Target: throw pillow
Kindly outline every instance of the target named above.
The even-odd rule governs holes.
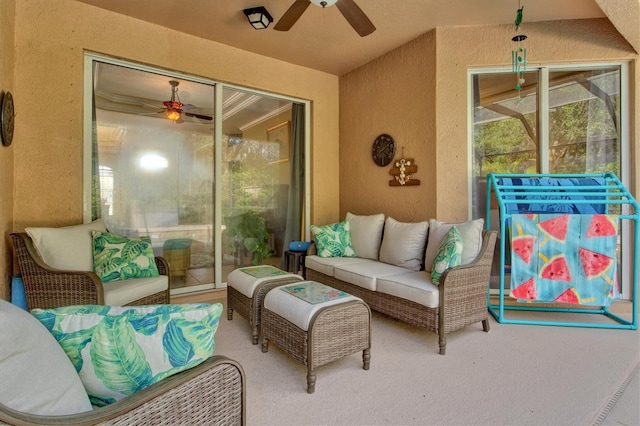
[[[131,278],[146,278],[159,276],[150,238],[146,236],[131,238],[106,232],[92,231],[93,243],[94,271],[104,283],[116,280],[125,280]]]
[[[431,271],[434,259],[439,247],[448,231],[455,225],[462,236],[463,244],[463,251],[461,257],[461,264],[464,265],[471,263],[476,258],[480,251],[483,243],[482,234],[484,226],[484,219],[480,218],[475,220],[461,223],[447,223],[432,219],[429,222],[429,234],[425,257],[425,270]]]
[[[92,238],[92,231],[101,231],[106,232],[104,221],[100,219],[88,224],[56,228],[48,228],[28,227],[24,230],[32,240],[37,252],[46,264],[56,269],[82,271],[93,271]]]
[[[407,223],[399,222],[389,216],[385,222],[384,232],[380,252],[380,261],[390,264],[410,269],[416,271],[420,270],[421,268],[429,225],[427,221],[411,223]]]
[[[347,212],[346,217],[350,224],[351,242],[357,257],[378,260],[385,218],[384,214],[378,214],[365,216],[351,214],[353,213]]]
[[[75,414],[92,410],[89,399],[78,374],[60,346],[43,325],[26,311],[0,299],[0,370],[2,379],[0,381],[0,404],[21,412],[36,415],[49,415],[53,416]]]
[[[431,272],[432,282],[435,286],[439,286],[440,280],[444,271],[450,268],[461,264],[461,256],[463,249],[463,244],[462,237],[456,226],[452,226],[446,235],[439,247],[433,263],[433,267]]]
[[[318,256],[323,257],[355,257],[356,255],[351,243],[350,228],[349,220],[344,222],[335,223],[323,226],[319,226],[311,225],[311,231],[313,232]]]
[[[215,347],[214,335],[218,327],[222,304],[210,304],[156,305],[129,307],[88,305],[80,306],[70,306],[52,309],[34,309],[31,313],[44,324],[58,341],[77,370],[92,404],[102,406],[112,403],[176,373],[194,367],[213,355]]]

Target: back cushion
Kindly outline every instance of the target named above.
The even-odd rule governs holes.
[[[368,215],[369,216],[355,215],[348,211],[346,218],[350,223],[351,242],[357,257],[377,260],[379,253],[382,238],[382,234],[385,220],[384,214]]]
[[[416,271],[420,271],[424,252],[429,224],[427,221],[411,223],[407,223],[399,222],[390,217],[385,220],[384,234],[380,251],[380,261]]]
[[[29,227],[24,230],[31,238],[38,253],[46,264],[56,269],[82,271],[93,271],[93,253],[92,230],[106,232],[106,228],[103,220],[99,219],[92,223],[58,228],[44,228]]]
[[[29,313],[3,300],[0,300],[0,387],[0,403],[15,410],[25,413],[43,415],[61,415],[74,414],[92,410],[87,394],[74,367],[62,348],[45,327]]]
[[[461,265],[465,265],[471,263],[478,255],[482,246],[482,235],[484,224],[484,219],[480,218],[475,220],[461,223],[446,223],[434,219],[430,219],[429,224],[429,231],[428,242],[425,257],[425,270],[432,271],[432,267],[434,259],[443,240],[454,224],[462,236],[463,246],[463,250],[461,256]]]

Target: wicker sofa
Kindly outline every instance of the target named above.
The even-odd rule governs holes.
[[[434,285],[431,277],[434,255],[443,239],[443,234],[454,225],[432,220],[418,224],[401,223],[381,215],[359,216],[348,213],[346,218],[349,222],[351,238],[356,257],[319,257],[315,243],[309,248],[305,261],[307,279],[323,283],[361,298],[374,310],[399,320],[425,329],[439,335],[439,353],[445,355],[447,334],[481,321],[485,332],[489,331],[487,295],[496,238],[496,232],[483,230],[483,219],[455,225],[463,230],[464,243],[469,249],[467,253],[463,252],[461,265],[446,269],[441,276],[439,286]],[[409,255],[402,245],[406,245],[415,252]],[[389,239],[389,244],[385,244],[385,239]]]
[[[11,234],[15,256],[24,285],[28,309],[41,308],[53,308],[62,306],[91,304],[110,305],[134,305],[165,304],[170,302],[170,293],[168,276],[169,264],[161,257],[154,258],[160,277],[138,278],[103,283],[93,271],[91,230],[107,231],[101,220],[88,224],[57,228],[27,228],[27,232]],[[47,255],[57,263],[47,263],[41,254]],[[33,236],[38,240],[38,248],[34,242]]]

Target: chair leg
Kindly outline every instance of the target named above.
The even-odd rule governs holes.
[[[445,355],[446,349],[446,336],[443,334],[445,333],[440,333],[439,338],[439,354],[441,355]]]
[[[483,329],[485,332],[489,332],[490,331],[490,327],[488,319],[486,319],[482,321]]]
[[[232,320],[233,318],[233,309],[229,308],[227,308],[227,318],[228,320]]]

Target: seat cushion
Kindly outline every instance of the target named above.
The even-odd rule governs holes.
[[[409,273],[385,277],[378,279],[377,287],[377,291],[415,302],[430,308],[437,308],[439,305],[439,288],[432,284],[430,273],[423,271]]]
[[[311,269],[332,277],[334,276],[334,270],[336,266],[351,264],[376,262],[373,260],[354,257],[350,258],[344,257],[339,257],[325,258],[315,255],[305,256],[305,266],[307,269]]]
[[[348,212],[345,217],[350,223],[351,242],[357,257],[378,260],[385,218],[384,214],[367,215],[367,216],[353,214]]]
[[[10,408],[24,413],[42,415],[69,415],[93,410],[81,380],[69,359],[59,344],[41,323],[29,313],[1,299],[0,301],[0,403]]]
[[[417,271],[421,269],[424,253],[429,225],[427,221],[410,223],[399,222],[389,216],[385,222],[383,238],[380,250],[380,261],[394,265]]]
[[[80,271],[93,271],[92,231],[101,231],[106,232],[106,228],[103,220],[99,219],[92,223],[58,228],[34,227],[28,227],[24,230],[32,240],[37,252],[46,264],[57,269]]]
[[[369,290],[376,291],[377,285],[377,280],[382,277],[412,272],[411,270],[397,266],[391,265],[381,262],[372,261],[367,263],[348,264],[336,266],[334,270],[334,276],[338,279],[358,286]]]
[[[454,224],[462,236],[463,246],[463,250],[461,256],[461,264],[464,265],[471,263],[478,255],[481,249],[483,241],[482,235],[484,224],[483,218],[461,223],[447,223],[432,219],[429,222],[429,231],[428,242],[425,254],[425,270],[430,271],[432,270],[433,261],[440,246],[447,233]]]
[[[103,283],[105,305],[118,306],[125,305],[134,301],[154,294],[163,291],[167,291],[169,284],[169,277],[161,274],[160,276],[148,278],[134,278],[126,280],[119,280]]]
[[[107,405],[139,391],[172,375],[198,365],[213,355],[215,347],[214,335],[218,327],[222,304],[211,304],[155,305],[128,307],[95,305],[69,306],[52,309],[33,309],[32,314],[42,322],[58,341],[75,367],[93,404],[97,406]]]

